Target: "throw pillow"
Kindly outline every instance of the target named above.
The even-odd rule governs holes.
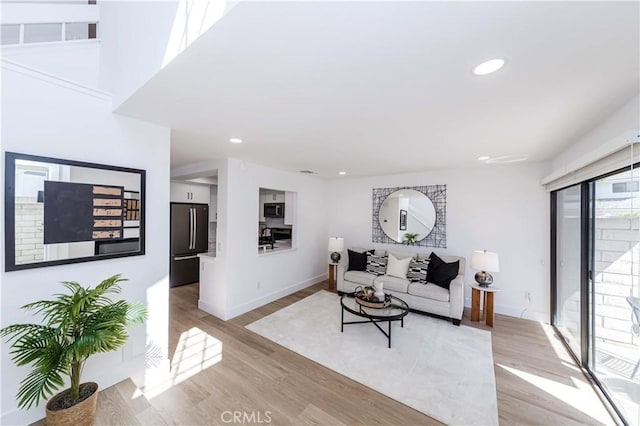
[[[367,259],[366,272],[371,273],[377,275],[384,275],[386,270],[387,260],[386,256],[380,256],[372,254],[368,254]]]
[[[429,282],[449,290],[450,284],[453,279],[455,279],[458,274],[459,268],[459,261],[448,263],[443,260],[434,253],[432,251],[429,261],[427,274]]]
[[[362,252],[362,253],[348,249],[348,256],[349,260],[348,271],[365,271],[366,269],[367,255],[369,251]]]
[[[403,259],[397,259],[394,255],[390,253],[388,257],[386,272],[386,275],[402,278],[406,279],[410,261],[413,259],[410,257]]]
[[[413,282],[418,282],[423,284],[427,284],[427,273],[428,269],[429,261],[428,259],[412,259],[409,265],[409,269],[407,275],[407,279]]]

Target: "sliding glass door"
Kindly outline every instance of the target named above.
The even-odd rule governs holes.
[[[581,331],[580,320],[581,298],[581,237],[581,186],[577,185],[563,190],[557,191],[555,204],[556,208],[556,296],[557,306],[554,323],[575,354],[580,354],[581,346]]]
[[[631,170],[611,175],[590,183],[593,199],[591,213],[591,251],[593,278],[590,308],[590,319],[594,325],[590,330],[590,350],[589,366],[629,424],[639,424],[640,396],[640,301],[639,283],[640,257],[640,194],[637,180],[633,179]]]
[[[626,169],[559,190],[552,193],[552,302],[553,324],[575,357],[602,390],[613,407],[626,424],[640,425],[640,191],[638,175],[635,169]]]

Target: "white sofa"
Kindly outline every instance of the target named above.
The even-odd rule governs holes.
[[[442,260],[449,263],[459,260],[459,271],[457,277],[451,281],[449,290],[432,283],[423,284],[418,282],[412,282],[406,279],[385,275],[376,275],[362,271],[348,271],[348,256],[346,250],[338,265],[337,280],[337,289],[340,294],[353,293],[358,286],[373,286],[376,281],[383,281],[384,293],[389,293],[405,301],[411,310],[447,318],[452,320],[453,324],[459,325],[463,315],[464,303],[464,283],[465,257],[438,255]],[[410,257],[428,258],[429,254],[393,251],[386,252],[382,250],[376,250],[375,254],[380,256],[391,253],[398,259]],[[350,250],[362,253],[367,249],[355,247]]]

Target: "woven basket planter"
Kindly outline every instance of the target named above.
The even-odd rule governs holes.
[[[65,409],[57,410],[52,410],[49,408],[55,406],[57,400],[64,397],[70,393],[70,389],[61,392],[52,397],[47,404],[46,409],[46,426],[89,426],[93,425],[95,419],[97,398],[98,394],[98,385],[93,382],[80,384],[81,393],[86,387],[93,389],[93,393],[88,397],[77,404]]]

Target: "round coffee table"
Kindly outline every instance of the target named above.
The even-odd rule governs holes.
[[[409,313],[409,308],[405,301],[391,295],[391,304],[385,308],[372,308],[360,305],[352,294],[346,294],[341,297],[340,301],[342,308],[342,319],[341,332],[344,332],[344,325],[353,324],[372,323],[388,338],[388,348],[391,348],[391,323],[395,321],[400,321],[402,328],[404,324],[404,317]],[[363,321],[351,321],[345,322],[344,317],[345,311],[362,318],[367,318]],[[386,331],[377,323],[388,322],[388,331]]]

